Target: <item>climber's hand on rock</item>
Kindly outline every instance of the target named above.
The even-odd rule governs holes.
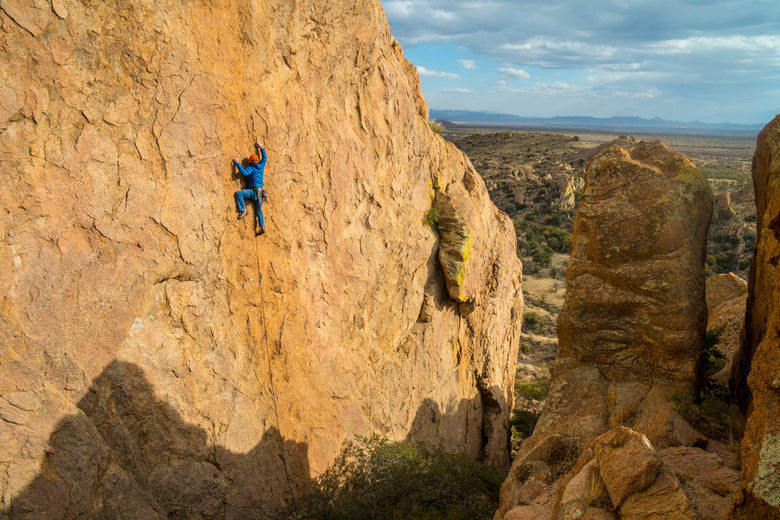
[[[258,141],[255,142],[255,147],[258,148],[262,148],[262,146],[260,142]]]

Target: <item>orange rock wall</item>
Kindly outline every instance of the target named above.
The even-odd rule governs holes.
[[[765,518],[770,519],[780,518],[780,378],[780,279],[775,275],[780,254],[780,116],[776,116],[759,134],[753,162],[753,179],[756,196],[757,214],[757,235],[756,250],[750,278],[746,320],[746,341],[742,358],[735,367],[737,381],[746,379],[750,394],[746,430],[741,446],[742,468],[742,490],[730,518],[739,519]]]
[[[508,466],[507,435],[522,299],[512,222],[490,203],[484,184],[464,155],[430,131],[416,73],[391,35],[378,0],[338,2],[255,0],[214,2],[56,0],[50,3],[2,0],[0,4],[0,358],[0,460],[2,470],[2,515],[56,518],[60,509],[113,518],[162,518],[171,513],[210,518],[247,518],[264,508],[279,507],[332,461],[345,439],[376,432],[397,440],[425,440],[482,456],[499,467]],[[247,157],[256,138],[266,146],[267,234],[255,241],[249,218],[236,222],[233,194],[242,184],[229,165],[231,157]],[[442,216],[438,232],[423,221],[432,206]]]

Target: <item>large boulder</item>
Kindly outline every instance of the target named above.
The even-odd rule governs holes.
[[[595,459],[598,463],[600,474],[608,492],[614,508],[619,508],[629,496],[646,489],[655,482],[661,467],[661,460],[653,447],[645,436],[625,427],[618,427],[598,437],[593,444]]]
[[[681,484],[685,494],[700,520],[724,520],[729,510],[739,483],[739,472],[729,466],[716,454],[697,448],[679,446],[659,451],[664,465],[671,469]]]
[[[649,385],[659,379],[686,384],[692,383],[700,354],[706,317],[703,265],[706,237],[712,210],[712,196],[706,177],[683,155],[670,150],[659,141],[638,145],[630,153],[618,147],[611,147],[590,162],[586,172],[586,190],[575,220],[570,260],[567,275],[567,296],[558,321],[560,359],[571,359],[603,367],[611,380],[640,381]]]
[[[421,441],[472,454],[506,470],[509,462],[508,434],[522,300],[513,225],[492,203],[469,159],[430,130],[416,71],[391,35],[379,0],[348,2],[245,0],[224,3],[138,0],[99,2],[2,0],[0,4],[0,404],[1,517],[55,518],[61,510],[82,518],[255,518],[285,505],[331,463],[347,439],[377,433],[395,441]],[[229,159],[249,155],[258,137],[267,150],[265,236],[255,239],[250,218],[237,222],[233,194],[242,184]]]
[[[706,178],[689,159],[658,142],[641,143],[630,151],[612,145],[593,158],[586,168],[585,192],[575,218],[570,259],[568,266],[566,299],[558,319],[559,354],[551,369],[551,388],[533,435],[522,444],[502,490],[498,519],[513,507],[528,475],[524,468],[534,459],[564,469],[551,475],[551,485],[570,469],[564,464],[551,464],[550,456],[575,461],[582,447],[615,426],[628,426],[642,433],[656,414],[668,408],[670,395],[695,389],[707,318],[703,269],[707,234],[712,211],[712,195]],[[540,450],[551,439],[557,439],[558,450]],[[666,491],[661,485],[646,497],[662,496]]]
[[[780,376],[780,278],[776,275],[780,256],[780,114],[762,130],[758,137],[752,170],[757,210],[757,239],[753,265],[751,266],[743,351],[735,363],[733,380],[738,386],[737,392],[749,413],[741,447],[742,465],[743,469],[740,494],[730,518],[737,519],[780,519]]]

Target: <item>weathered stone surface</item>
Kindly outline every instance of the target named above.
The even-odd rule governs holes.
[[[30,1],[18,0],[0,0],[0,8],[15,22],[28,31],[34,36],[40,35],[46,28],[51,18],[51,3],[47,0],[34,0]]]
[[[595,459],[598,463],[600,475],[606,487],[614,507],[618,508],[628,496],[647,488],[655,481],[661,466],[661,460],[653,447],[645,436],[625,427],[619,427],[604,434],[596,439],[593,444]]]
[[[545,518],[544,513],[534,506],[518,506],[510,511],[505,516],[506,520],[541,520]]]
[[[609,367],[615,377],[648,382],[660,378],[691,384],[701,348],[706,318],[703,269],[703,254],[712,209],[712,194],[705,177],[684,155],[671,151],[659,142],[640,144],[630,152],[614,146],[594,158],[587,167],[585,194],[577,213],[567,277],[567,297],[558,321],[560,357]]]
[[[725,303],[740,297],[746,297],[748,293],[748,282],[733,273],[719,274],[712,276],[705,281],[707,306],[710,312]]]
[[[734,360],[740,349],[742,332],[744,328],[747,296],[747,282],[732,273],[711,276],[706,283],[708,314],[707,330],[716,329],[721,329],[718,343],[716,347],[723,355],[723,367],[711,376],[714,381],[728,388],[732,374]]]
[[[599,473],[599,465],[597,459],[592,459],[569,481],[564,490],[558,508],[557,520],[574,520],[583,519],[597,520],[616,519],[615,514],[605,509],[610,500],[607,489]]]
[[[653,416],[649,422],[645,433],[652,445],[658,449],[663,449],[671,447],[682,446],[690,447],[702,443],[707,444],[708,442],[704,436],[700,434],[677,413],[669,408],[662,408]]]
[[[743,351],[735,365],[735,382],[739,388],[739,393],[750,412],[741,449],[743,471],[740,494],[730,518],[740,519],[757,518],[780,518],[780,278],[776,274],[780,249],[780,116],[776,116],[759,134],[752,170],[757,210],[757,239],[753,265],[751,266]],[[749,391],[744,386],[746,381]]]
[[[126,2],[0,2],[0,185],[0,420],[1,517],[60,518],[62,509],[89,518],[250,518],[289,502],[290,488],[279,455],[285,456],[293,493],[328,466],[346,438],[378,432],[394,440],[420,440],[479,455],[502,468],[508,464],[507,433],[522,303],[512,223],[490,203],[482,182],[465,156],[430,131],[416,72],[393,39],[378,0],[343,3],[304,1],[242,0],[222,4],[137,0]],[[248,219],[236,221],[232,194],[242,183],[231,174],[230,157],[247,155],[258,137],[266,147],[267,233],[256,242]],[[441,230],[433,230],[424,220],[432,206],[441,214]]]
[[[698,448],[680,447],[675,447],[659,451],[665,465],[671,469],[681,483],[684,491],[692,506],[701,520],[720,520],[725,519],[739,483],[739,472],[726,465],[715,453],[709,453]]]
[[[620,520],[698,520],[697,516],[674,473],[668,467],[662,467],[655,481],[646,489],[628,497],[620,508]]]
[[[707,180],[689,159],[657,142],[639,144],[629,152],[617,146],[609,147],[593,158],[586,169],[585,192],[575,219],[570,260],[568,266],[566,299],[558,321],[559,354],[551,369],[551,388],[533,435],[521,445],[503,489],[497,519],[517,505],[516,496],[526,476],[522,469],[531,460],[550,462],[540,448],[551,438],[572,448],[545,452],[572,461],[596,438],[614,427],[627,426],[643,433],[656,412],[669,407],[668,399],[674,391],[693,390],[703,342],[707,316],[703,272],[706,238],[712,211],[712,195]]]

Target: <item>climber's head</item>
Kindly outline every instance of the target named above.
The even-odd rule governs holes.
[[[252,154],[251,156],[250,154],[249,161],[252,165],[253,164],[259,163],[259,159],[258,155],[254,154]]]

